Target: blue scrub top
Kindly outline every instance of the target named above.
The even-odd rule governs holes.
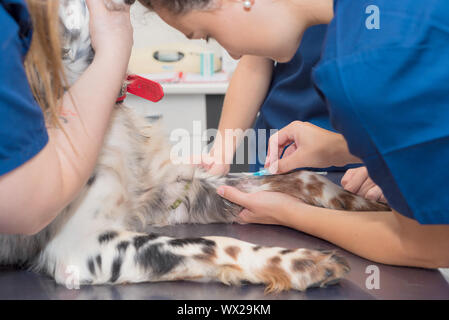
[[[30,46],[32,35],[32,26],[25,0],[0,0],[0,121],[0,176],[17,168],[36,155],[48,143],[48,137],[45,125],[43,113],[33,97],[25,72],[23,63]]]
[[[273,72],[271,84],[266,98],[260,110],[254,129],[266,129],[268,132],[266,141],[257,142],[257,155],[259,146],[266,149],[268,145],[269,131],[273,129],[279,130],[296,120],[311,122],[326,129],[331,130],[331,126],[326,105],[314,88],[312,83],[311,72],[313,67],[319,61],[323,43],[325,37],[327,25],[320,25],[309,28],[305,33],[302,40],[301,45],[293,59],[287,63],[277,63]],[[257,164],[251,166],[250,171],[259,171],[263,166],[257,157]]]
[[[321,62],[314,71],[314,77],[317,85],[327,98],[330,109],[332,123],[346,138],[350,151],[364,161],[372,178],[382,189],[390,205],[400,213],[423,224],[449,224],[449,4],[449,0],[413,0],[403,1],[381,0],[335,0],[334,5],[335,17],[329,27]],[[376,5],[379,10],[379,29],[371,28],[376,22],[372,11],[366,9],[370,5]]]
[[[304,33],[303,38],[296,54],[290,62],[286,63],[279,63],[275,66],[269,91],[261,108],[259,116],[256,121],[254,129],[263,129],[268,130],[265,141],[256,140],[256,146],[252,146],[258,156],[259,146],[265,150],[260,154],[265,154],[268,144],[270,134],[269,130],[279,130],[296,120],[309,122],[328,130],[334,131],[329,118],[329,113],[325,102],[319,94],[313,84],[312,77],[312,69],[319,61],[327,29],[327,25],[320,25],[311,27]],[[250,171],[259,171],[264,167],[264,158],[261,164],[259,157],[255,157],[258,163],[250,165]],[[349,168],[358,166],[360,165],[349,165],[342,168],[337,167],[325,168],[321,168],[318,170],[337,171],[343,171]],[[310,170],[314,170],[314,168],[306,168]],[[254,158],[249,157],[252,162]]]

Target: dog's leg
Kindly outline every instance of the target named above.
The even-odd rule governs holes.
[[[227,184],[233,185],[242,190],[247,192],[268,191],[279,192],[287,194],[299,199],[304,202],[311,205],[337,210],[356,211],[390,211],[391,209],[385,204],[369,200],[349,192],[338,186],[322,175],[307,171],[299,171],[286,174],[259,177],[245,176],[238,178],[234,177],[228,180]]]
[[[176,205],[172,210],[155,210],[156,206],[160,204],[159,198],[152,202],[148,201],[147,211],[150,215],[156,212],[162,212],[158,221],[153,218],[152,222],[161,225],[167,225],[181,223],[231,223],[236,221],[239,214],[243,208],[238,205],[227,200],[217,194],[216,190],[219,186],[228,185],[248,193],[256,193],[260,191],[270,191],[283,193],[294,197],[310,205],[337,210],[356,211],[391,211],[388,206],[378,202],[372,201],[351,193],[338,186],[323,176],[312,172],[304,171],[299,171],[288,174],[258,177],[241,174],[234,174],[223,177],[214,177],[202,172],[197,173],[194,177],[182,182],[170,185],[170,191],[173,195],[173,191],[178,189]],[[175,166],[171,172],[175,172],[180,168]],[[170,204],[165,202],[165,208],[169,208]],[[172,195],[171,203],[175,203]],[[154,194],[159,194],[150,190]],[[188,184],[189,188],[185,188]]]
[[[312,286],[324,286],[335,283],[350,270],[344,259],[331,252],[325,252],[302,249],[290,250],[280,248],[256,246],[236,239],[220,237],[210,237],[183,239],[171,238],[154,234],[143,234],[128,232],[109,231],[100,234],[91,240],[84,240],[75,248],[70,249],[65,246],[65,252],[57,258],[54,276],[59,284],[65,284],[70,273],[63,269],[76,270],[81,284],[114,284],[144,282],[184,280],[203,281],[218,281],[229,285],[247,282],[258,284],[265,284],[267,292],[293,289],[304,290]]]

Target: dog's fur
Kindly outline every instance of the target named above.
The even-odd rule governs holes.
[[[193,166],[175,165],[170,161],[170,147],[158,126],[151,126],[123,104],[117,104],[104,146],[94,173],[76,200],[66,207],[48,227],[35,236],[22,236],[0,235],[0,264],[21,266],[50,275],[60,284],[65,284],[74,265],[78,270],[81,284],[111,284],[174,280],[219,281],[230,285],[245,282],[266,284],[268,292],[293,288],[298,290],[335,283],[350,270],[345,260],[334,253],[304,249],[293,250],[273,247],[261,247],[230,238],[212,237],[176,239],[156,234],[143,234],[146,225],[161,226],[184,223],[233,223],[242,208],[217,196],[216,188],[221,185],[231,185],[247,192],[266,190],[284,192],[315,206],[349,210],[389,210],[384,205],[366,200],[344,191],[320,175],[303,171],[280,176],[255,177],[243,175],[215,177]],[[86,10],[84,0],[61,0],[61,17],[64,42],[64,61],[69,82],[73,83],[93,60],[87,20],[80,22],[80,28],[74,32],[68,14],[70,6],[80,6],[75,10]],[[112,9],[120,9],[124,0],[109,0]]]

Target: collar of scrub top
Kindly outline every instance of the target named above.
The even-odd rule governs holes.
[[[126,82],[122,88],[120,93],[120,97],[116,101],[116,103],[121,103],[127,98],[127,92],[142,98],[153,102],[157,102],[161,100],[164,96],[164,92],[162,86],[157,82],[135,75],[129,75]]]

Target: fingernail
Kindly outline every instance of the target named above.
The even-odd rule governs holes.
[[[268,171],[272,174],[276,174],[278,170],[278,163],[277,161],[275,162],[271,165],[269,166]]]
[[[223,187],[219,187],[216,192],[218,192],[216,193],[223,197],[225,192],[224,188]]]
[[[237,218],[236,222],[239,224],[247,224],[247,223],[244,218],[244,214],[240,213],[237,217]]]

